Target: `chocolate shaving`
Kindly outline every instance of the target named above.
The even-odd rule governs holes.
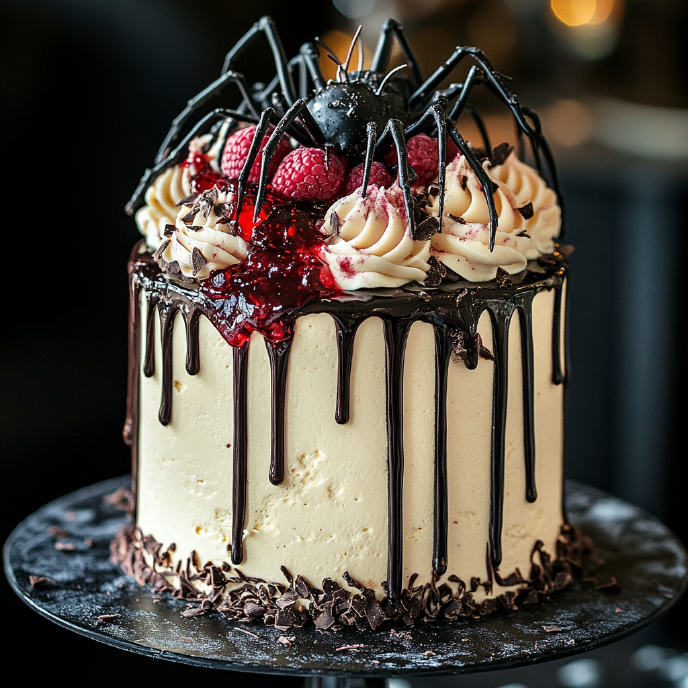
[[[203,230],[205,227],[201,225],[187,225],[186,229],[196,232]]]
[[[527,220],[533,217],[534,213],[532,202],[528,202],[523,206],[518,208],[519,213],[521,214],[523,218]]]
[[[62,528],[58,526],[50,526],[47,530],[48,534],[52,537],[56,539],[63,539],[69,537],[70,533]]]
[[[430,216],[423,220],[420,224],[416,225],[414,232],[414,240],[425,241],[430,240],[434,235],[440,231],[440,225],[439,221],[436,217]]]
[[[195,277],[198,273],[208,262],[197,247],[193,247],[192,254],[193,276]]]
[[[322,581],[322,590],[317,589],[301,576],[294,577],[286,568],[281,567],[289,586],[247,577],[237,570],[235,576],[225,576],[230,566],[215,566],[209,561],[200,573],[187,577],[192,565],[190,558],[173,569],[171,556],[153,538],[143,536],[139,528],[132,526],[123,529],[111,542],[111,560],[119,564],[127,575],[134,576],[141,585],[152,585],[156,600],[162,599],[161,594],[172,592],[172,597],[189,600],[189,608],[181,613],[188,618],[216,612],[232,621],[259,622],[282,631],[301,627],[311,622],[321,630],[339,631],[345,627],[374,631],[387,622],[396,622],[408,627],[441,619],[452,621],[485,616],[501,609],[518,610],[518,604],[533,604],[570,582],[574,574],[580,574],[590,552],[590,540],[570,525],[563,525],[557,545],[557,558],[550,557],[538,540],[531,553],[531,578],[525,581],[518,570],[503,578],[494,571],[492,575],[499,584],[514,584],[522,587],[478,603],[460,578],[451,574],[447,580],[457,585],[438,584],[437,575],[425,584],[416,585],[417,575],[411,576],[398,601],[392,604],[388,598],[378,600],[374,591],[365,587],[346,573],[341,576],[351,592],[329,577]],[[192,579],[203,580],[212,587],[210,592],[200,592],[192,585]],[[473,590],[488,586],[490,582],[476,578],[470,583]],[[165,577],[178,576],[180,588],[172,590]],[[296,609],[297,599],[308,599],[310,604],[302,609]],[[407,634],[393,631],[392,635],[401,639]],[[154,558],[159,570],[154,570],[149,559]],[[359,649],[353,645],[343,645],[342,649]],[[249,631],[233,628],[254,637]]]
[[[101,621],[110,621],[120,617],[119,616],[118,614],[103,614],[105,615],[100,615],[96,618]]]
[[[186,224],[190,224],[198,213],[198,209],[195,205],[191,210],[182,217],[181,216],[181,221]]]
[[[104,496],[103,502],[111,506],[116,510],[129,512],[133,511],[133,497],[131,491],[125,487],[121,487],[111,494]]]
[[[505,141],[492,149],[491,164],[494,166],[502,165],[506,160],[514,149],[515,148]]]
[[[285,636],[282,635],[277,638],[277,642],[281,643],[282,644],[287,648],[285,649],[289,649],[293,646],[292,645],[295,640],[295,636],[289,638]]]
[[[467,189],[467,181],[468,179],[466,175],[462,175],[460,179],[460,185],[463,191]]]
[[[440,191],[440,187],[438,184],[432,183],[428,187],[427,191],[428,195],[434,197],[438,196]]]
[[[606,583],[595,586],[595,590],[599,590],[607,592],[617,592],[621,590],[615,577],[611,576],[610,580]]]
[[[543,630],[548,633],[555,632],[559,632],[565,630],[560,627],[556,626],[545,626],[544,625]]]
[[[522,231],[517,233],[516,236],[521,237],[530,238],[530,236],[527,231],[528,230],[522,230]]]
[[[56,585],[56,582],[52,579],[45,576],[41,576],[29,575],[29,582],[32,589],[43,587],[51,587]]]
[[[426,275],[426,277],[423,283],[426,286],[437,286],[441,283],[443,278],[446,274],[446,267],[434,256],[430,256],[428,263],[430,267]]]
[[[495,281],[498,287],[503,288],[508,288],[513,287],[513,282],[510,277],[509,273],[501,267],[497,267]]]
[[[339,236],[341,229],[341,220],[339,216],[336,211],[332,211],[330,218],[331,236]]]
[[[448,217],[455,222],[463,225],[467,224],[465,220],[462,218],[457,216],[450,213],[447,213],[447,217]]]
[[[163,232],[165,237],[171,237],[173,233],[177,230],[176,226],[172,224],[166,224]]]

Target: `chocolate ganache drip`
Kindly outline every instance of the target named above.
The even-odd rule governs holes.
[[[388,451],[388,595],[395,600],[403,586],[403,378],[405,347],[411,326],[417,321],[432,324],[435,338],[435,434],[433,570],[440,575],[446,572],[448,518],[447,487],[447,383],[450,360],[460,358],[469,370],[475,369],[481,357],[494,361],[493,391],[488,572],[497,571],[501,558],[501,538],[503,514],[508,383],[508,332],[515,313],[520,318],[526,488],[526,499],[531,502],[538,496],[535,482],[534,381],[532,307],[534,296],[544,290],[554,290],[552,337],[552,383],[565,382],[561,346],[562,291],[568,272],[562,255],[556,252],[553,259],[529,265],[529,269],[502,282],[441,284],[440,288],[420,292],[414,287],[387,290],[382,297],[373,292],[344,293],[333,299],[315,297],[288,312],[288,326],[281,341],[266,341],[271,367],[271,464],[269,480],[275,484],[283,482],[285,466],[284,415],[288,364],[294,324],[299,317],[320,312],[332,315],[338,349],[337,395],[335,421],[348,423],[351,367],[356,333],[361,323],[371,316],[383,319],[386,351],[386,395]],[[159,312],[162,350],[162,396],[159,418],[163,425],[172,419],[172,336],[174,319],[179,310],[184,321],[187,341],[186,371],[192,375],[199,372],[199,321],[201,314],[217,325],[219,304],[205,293],[186,284],[168,281],[141,244],[135,248],[129,264],[130,282],[129,395],[125,437],[132,449],[134,490],[137,472],[139,373],[154,375],[154,313]],[[243,532],[245,523],[248,435],[248,337],[231,339],[234,358],[234,416],[232,534],[232,563],[243,561]],[[477,325],[484,311],[489,312],[493,333],[493,352],[482,346]],[[146,303],[146,347],[141,356],[141,301]],[[217,328],[229,342],[227,329]]]

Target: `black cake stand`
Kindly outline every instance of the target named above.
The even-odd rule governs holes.
[[[126,476],[89,486],[46,505],[21,523],[4,546],[4,570],[15,592],[34,610],[61,626],[104,643],[144,655],[204,667],[270,674],[288,674],[312,677],[326,676],[368,680],[399,676],[456,674],[511,668],[580,653],[623,638],[659,618],[680,596],[688,583],[687,554],[681,543],[662,523],[639,508],[597,490],[573,482],[567,484],[567,505],[571,520],[595,540],[595,556],[607,562],[597,574],[599,584],[616,577],[620,589],[597,590],[592,582],[578,582],[542,603],[474,620],[430,624],[409,630],[388,627],[375,631],[320,632],[312,626],[283,633],[273,628],[227,621],[216,613],[194,618],[182,617],[186,602],[166,598],[156,603],[149,589],[142,589],[108,560],[108,542],[125,520],[123,513],[104,503],[103,497],[128,484]],[[51,581],[38,581],[29,577],[48,577]]]

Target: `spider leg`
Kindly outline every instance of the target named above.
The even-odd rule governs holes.
[[[456,127],[452,125],[449,132],[452,139],[466,159],[482,186],[488,208],[490,223],[489,231],[490,233],[490,251],[493,251],[496,238],[496,234],[498,225],[498,217],[496,212],[492,182],[482,166],[478,161]]]
[[[362,183],[362,198],[366,197],[375,148],[377,136],[377,127],[376,123],[371,121],[367,125],[367,144],[365,161],[364,166],[364,173]]]
[[[159,149],[154,160],[156,164],[162,161],[168,154],[170,146],[177,140],[181,129],[190,117],[195,112],[212,98],[220,94],[228,84],[236,84],[243,98],[243,102],[247,103],[252,115],[257,119],[259,117],[257,108],[250,90],[247,85],[243,75],[236,72],[226,72],[188,102],[186,107],[173,121],[170,129]]]
[[[399,22],[394,19],[388,18],[382,25],[371,66],[371,71],[376,72],[381,74],[387,71],[391,55],[394,37],[396,39],[411,69],[415,89],[419,88],[423,81],[421,72],[416,58],[406,38],[403,27]]]
[[[269,16],[265,16],[253,25],[226,55],[223,67],[223,73],[229,71],[234,61],[256,38],[260,33],[264,34],[269,44],[275,63],[282,92],[289,103],[293,103],[296,99],[294,86],[283,46],[275,27],[273,20]]]
[[[440,232],[442,227],[446,178],[446,150],[447,128],[447,118],[445,110],[447,103],[446,99],[440,95],[435,103],[428,107],[425,112],[418,121],[406,129],[405,134],[407,137],[412,135],[420,130],[430,121],[434,121],[437,133],[438,147],[438,183],[440,188],[439,195],[439,212]]]
[[[320,131],[308,108],[305,100],[300,99],[295,102],[278,122],[262,152],[261,171],[254,212],[254,223],[257,220],[265,198],[267,183],[267,178],[271,161],[281,138],[299,116],[309,129],[317,130],[320,139],[324,141]],[[243,176],[246,169],[250,170],[253,164],[251,157],[254,147],[256,149],[253,155],[254,160],[258,149],[255,136],[254,138],[249,155],[242,171]]]
[[[480,132],[484,147],[486,152],[492,151],[491,143],[486,126],[482,117],[476,108],[471,105],[466,105],[464,109],[472,116]],[[455,120],[450,116],[451,121],[455,124]],[[517,131],[521,134],[521,129],[517,127]]]
[[[246,186],[248,179],[262,142],[268,130],[271,120],[279,124],[283,119],[275,109],[268,107],[263,110],[256,128],[248,154],[239,177],[237,187],[236,218],[239,219],[243,203]],[[253,222],[257,221],[258,216],[262,202],[260,204],[256,203],[256,210]]]
[[[309,42],[301,46],[300,51],[303,61],[306,66],[317,91],[319,91],[326,87],[326,83],[321,71],[319,61],[319,53],[313,44]]]
[[[524,107],[523,110],[527,117],[531,119],[533,123],[540,150],[541,150],[546,162],[550,179],[548,180],[551,186],[556,193],[562,216],[562,229],[564,225],[565,209],[565,205],[563,197],[561,193],[558,172],[551,149],[548,142],[542,133],[541,123],[538,115],[529,108]],[[563,239],[563,230],[560,236]]]
[[[409,168],[406,143],[403,123],[397,119],[389,119],[376,147],[380,147],[388,135],[392,137],[396,148],[398,165],[398,179],[403,195],[409,229],[412,238],[415,238],[415,227],[413,211],[413,200],[411,192],[411,184],[416,174]]]
[[[175,149],[168,154],[164,159],[156,163],[153,167],[146,170],[130,200],[124,210],[130,215],[144,205],[145,192],[149,185],[169,167],[179,162],[186,154],[189,143],[194,137],[202,135],[208,131],[218,120],[230,118],[234,120],[255,123],[258,119],[249,114],[227,109],[218,108],[205,116],[184,138]]]

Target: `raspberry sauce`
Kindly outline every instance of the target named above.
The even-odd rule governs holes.
[[[336,295],[339,290],[329,269],[319,257],[327,238],[320,230],[323,215],[312,208],[299,207],[292,203],[287,203],[269,193],[261,212],[261,218],[254,227],[252,220],[255,190],[249,188],[239,220],[241,236],[252,244],[246,259],[240,263],[215,272],[201,283],[201,290],[215,308],[209,315],[213,323],[231,346],[241,346],[247,342],[253,332],[258,332],[271,342],[283,341],[292,338],[296,310],[315,298]]]

